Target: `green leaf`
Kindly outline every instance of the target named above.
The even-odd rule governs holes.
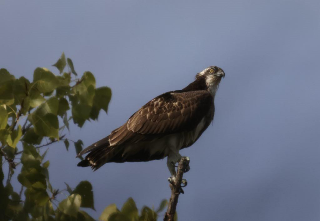
[[[59,104],[58,115],[62,117],[65,113],[66,111],[70,109],[68,101],[63,97],[59,99]]]
[[[66,112],[63,118],[63,122],[67,128],[68,130],[69,131],[70,131],[69,126],[69,121],[67,117],[67,113]]]
[[[34,146],[26,143],[23,143],[23,151],[21,159],[22,164],[27,166],[32,164],[32,166],[37,165],[37,166],[41,164],[42,158]]]
[[[72,193],[81,195],[82,198],[81,207],[90,208],[94,209],[95,211],[94,204],[93,195],[92,186],[90,182],[86,181],[81,181],[73,191]]]
[[[48,168],[50,164],[49,160],[48,162],[47,160],[44,164],[43,162],[43,167],[46,168]]]
[[[8,137],[12,138],[8,135],[10,134],[8,130],[6,129],[0,129],[0,141],[2,142],[2,146],[4,146],[7,142]]]
[[[121,213],[127,217],[131,219],[129,220],[137,220],[139,218],[138,214],[138,210],[134,201],[132,198],[129,198],[124,204],[121,210]]]
[[[108,220],[109,221],[131,221],[135,219],[131,219],[126,216],[123,214],[119,212],[117,212],[112,214],[111,214]]]
[[[11,133],[11,137],[10,142],[8,139],[7,141],[8,145],[14,148],[15,148],[20,139],[22,135],[21,125],[19,125],[17,130],[15,130]]]
[[[101,87],[96,89],[94,100],[94,104],[99,108],[104,110],[107,114],[108,108],[108,106],[111,99],[112,93],[111,89],[108,87]]]
[[[160,204],[158,210],[157,208],[156,213],[159,213],[163,211],[168,204],[168,202],[165,198],[164,200],[162,200]]]
[[[56,115],[58,114],[59,104],[59,100],[55,97],[53,97],[49,99],[44,103],[39,106],[34,113],[37,113],[35,114],[43,116],[49,113],[54,114],[52,115]]]
[[[46,99],[42,96],[37,88],[33,87],[30,91],[29,97],[30,99],[30,107],[34,108],[37,107],[43,103]]]
[[[72,194],[72,190],[70,186],[65,182],[65,183],[67,187],[67,191],[70,193],[68,194]]]
[[[44,116],[34,113],[33,113],[30,120],[34,126],[35,130],[36,133],[41,136],[53,137],[54,138],[59,138],[59,123],[58,118],[56,115],[49,113],[44,115]]]
[[[24,115],[27,113],[30,108],[30,97],[28,97],[30,96],[26,97],[22,100],[21,105],[21,113]]]
[[[15,104],[14,103],[14,98],[13,91],[14,83],[15,79],[14,76],[9,73],[6,69],[0,69],[0,105],[4,104],[9,105]]]
[[[146,206],[142,208],[141,215],[139,219],[139,220],[143,221],[145,220],[152,221],[156,221],[157,219],[157,215],[153,210],[148,207],[147,208]]]
[[[8,83],[10,81],[15,80],[15,77],[9,73],[6,69],[2,68],[1,70],[0,68],[0,85],[2,85]]]
[[[70,94],[71,90],[71,87],[69,86],[60,86],[62,87],[58,87],[56,90],[56,96],[58,97],[62,97]]]
[[[80,103],[90,105],[90,107],[93,103],[93,99],[95,94],[95,89],[93,85],[89,85],[88,88],[85,84],[85,82],[82,82],[74,87],[73,86],[72,92],[75,96],[76,94],[78,98],[80,102]]]
[[[57,115],[59,106],[59,102],[57,98],[56,97],[52,97],[44,103],[39,106],[29,117],[30,122],[34,125],[35,131],[38,135],[43,136],[45,136],[57,138],[59,137],[59,123]]]
[[[74,143],[77,155],[79,155],[77,154],[81,152],[83,148],[83,144],[82,140],[79,140],[75,143]]]
[[[13,159],[15,158],[15,154],[17,149],[15,148],[13,148],[8,145],[6,145],[3,149],[4,153],[5,152],[9,159]],[[10,136],[11,135],[7,136],[10,137]]]
[[[71,81],[71,77],[69,73],[65,73],[61,76],[56,76],[56,79],[57,77],[59,83],[57,84],[59,85],[56,89],[56,96],[58,97],[62,97],[70,94],[71,90],[70,83]]]
[[[23,164],[23,168],[21,172],[18,176],[18,179],[21,184],[31,190],[28,191],[32,191],[32,195],[33,194],[38,190],[35,189],[31,189],[33,188],[32,185],[37,182],[39,182],[46,186],[46,177],[42,172],[42,170],[40,164],[37,164],[37,161],[33,161],[30,160]],[[33,197],[33,195],[29,196],[32,197]]]
[[[30,212],[31,219],[34,220],[40,221],[41,220],[52,221],[56,220],[51,216],[54,215],[54,211],[53,208],[52,203],[48,200],[45,204],[41,206],[35,206],[37,205],[33,204]],[[29,216],[24,218],[23,218],[17,220],[30,220]]]
[[[95,87],[93,88],[95,88],[96,83],[94,75],[91,72],[87,71],[83,74],[83,75],[81,79],[82,83],[83,82],[87,88],[91,85]]]
[[[32,188],[27,188],[26,192],[25,193],[26,197],[30,198],[30,200],[33,200],[37,207],[38,206],[43,206],[47,204],[50,198],[47,193],[45,189],[41,188],[36,188],[30,187]],[[41,185],[39,184],[37,185],[39,185],[38,187]]]
[[[104,210],[99,218],[99,220],[104,221],[109,221],[110,214],[111,215],[119,211],[116,206],[116,204],[112,204],[108,206],[104,209]]]
[[[46,185],[42,184],[44,183],[38,182],[36,182],[32,184],[32,187],[38,189],[44,189],[45,190],[46,189]]]
[[[77,76],[77,74],[74,68],[74,66],[72,60],[69,58],[67,58],[67,62],[70,68],[72,73]]]
[[[22,139],[22,141],[23,141],[30,144],[35,144],[39,145],[42,142],[43,136],[39,136],[39,135],[35,133],[33,126],[32,128],[29,128],[24,135]]]
[[[30,87],[30,83],[29,80],[23,77],[19,77],[21,78],[15,80],[14,85],[14,93],[15,103],[16,105],[20,105],[24,99],[28,96]]]
[[[95,79],[91,72],[85,72],[82,77],[80,81],[78,81],[76,85],[72,88],[72,95],[75,96],[76,96],[77,101],[79,100],[81,104],[85,104],[91,106],[92,106],[95,93]],[[71,100],[73,105],[75,104],[75,102]]]
[[[81,196],[78,194],[73,194],[71,195],[60,203],[59,206],[58,205],[60,211],[67,215],[74,216],[72,217],[77,217],[77,214],[79,211],[81,203]]]
[[[107,114],[108,108],[108,106],[111,99],[112,93],[110,88],[108,87],[100,87],[95,90],[95,96],[94,96],[92,109],[90,114],[90,118],[94,120],[97,119],[100,111],[102,108]]]
[[[59,83],[58,82],[59,87],[65,86],[69,86],[69,85],[71,81],[71,77],[69,73],[65,73],[61,76],[56,76],[57,79]]]
[[[77,221],[94,221],[94,219],[88,214],[84,211],[81,210],[78,212]]]
[[[69,142],[66,138],[64,141],[65,146],[68,152],[69,145]]]
[[[87,119],[89,119],[91,108],[89,105],[85,104],[77,104],[72,106],[72,111],[73,121],[74,123],[79,125],[79,127],[82,127]]]
[[[42,161],[45,157],[49,149],[48,147],[42,155],[41,156]]]
[[[44,93],[49,93],[56,89],[59,85],[58,86],[59,82],[53,73],[48,70],[49,69],[43,68],[36,68],[34,72],[34,76],[33,80],[35,85],[39,91],[39,92]]]
[[[5,105],[1,105],[0,108],[0,129],[5,129],[7,125],[8,116],[7,111],[5,107],[6,107]]]
[[[63,52],[60,58],[59,58],[57,62],[52,66],[54,66],[60,71],[60,75],[62,73],[66,65],[66,60],[65,55]]]

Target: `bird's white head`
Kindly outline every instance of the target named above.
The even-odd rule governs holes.
[[[216,66],[211,66],[198,73],[196,77],[197,78],[205,78],[205,81],[208,89],[207,90],[214,96],[219,86],[220,80],[221,82],[222,77],[225,77],[225,75],[224,71],[220,68]]]

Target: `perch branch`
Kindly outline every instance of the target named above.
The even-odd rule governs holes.
[[[171,196],[168,205],[167,211],[164,218],[164,221],[174,221],[174,217],[176,212],[176,208],[177,206],[178,200],[180,193],[184,193],[184,191],[182,189],[181,185],[183,182],[183,174],[189,170],[189,164],[190,160],[188,158],[184,157],[183,156],[179,162],[176,176],[174,181],[169,185],[171,190]],[[185,185],[186,187],[186,182]]]

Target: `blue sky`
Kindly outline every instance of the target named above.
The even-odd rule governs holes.
[[[191,159],[191,169],[185,176],[189,183],[179,201],[178,212],[180,220],[277,221],[320,220],[320,188],[320,74],[320,22],[320,1],[176,1],[172,2],[128,1],[51,1],[15,1],[1,1],[0,6],[0,67],[8,69],[13,75],[31,78],[36,67],[50,67],[63,52],[72,59],[78,74],[88,70],[96,76],[97,86],[111,86],[113,93],[108,115],[102,113],[98,122],[86,123],[82,129],[72,127],[69,136],[73,140],[82,139],[86,146],[108,135],[112,130],[121,125],[139,108],[148,101],[163,92],[182,88],[192,81],[196,73],[211,65],[220,66],[227,75],[222,81],[215,101],[216,111],[214,122],[193,146],[180,152]],[[120,207],[128,197],[133,197],[140,209],[144,205],[157,207],[162,199],[169,198],[170,192],[167,180],[169,173],[166,166],[166,160],[143,163],[108,164],[93,173],[90,169],[78,168],[74,150],[66,151],[62,142],[50,147],[50,174],[55,188],[64,188],[64,181],[74,187],[82,180],[88,180],[93,184],[96,210],[89,213],[97,218],[107,204],[115,203]]]

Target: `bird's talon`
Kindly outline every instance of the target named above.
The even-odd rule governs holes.
[[[168,181],[169,183],[174,185],[175,184],[175,180],[176,180],[174,176],[170,177],[169,176]]]
[[[186,179],[182,179],[181,186],[182,187],[186,187],[187,185],[187,180]]]
[[[190,166],[188,164],[184,171],[184,173],[188,172],[190,170]]]
[[[184,189],[183,191],[182,187],[179,188],[179,193],[184,194]]]

